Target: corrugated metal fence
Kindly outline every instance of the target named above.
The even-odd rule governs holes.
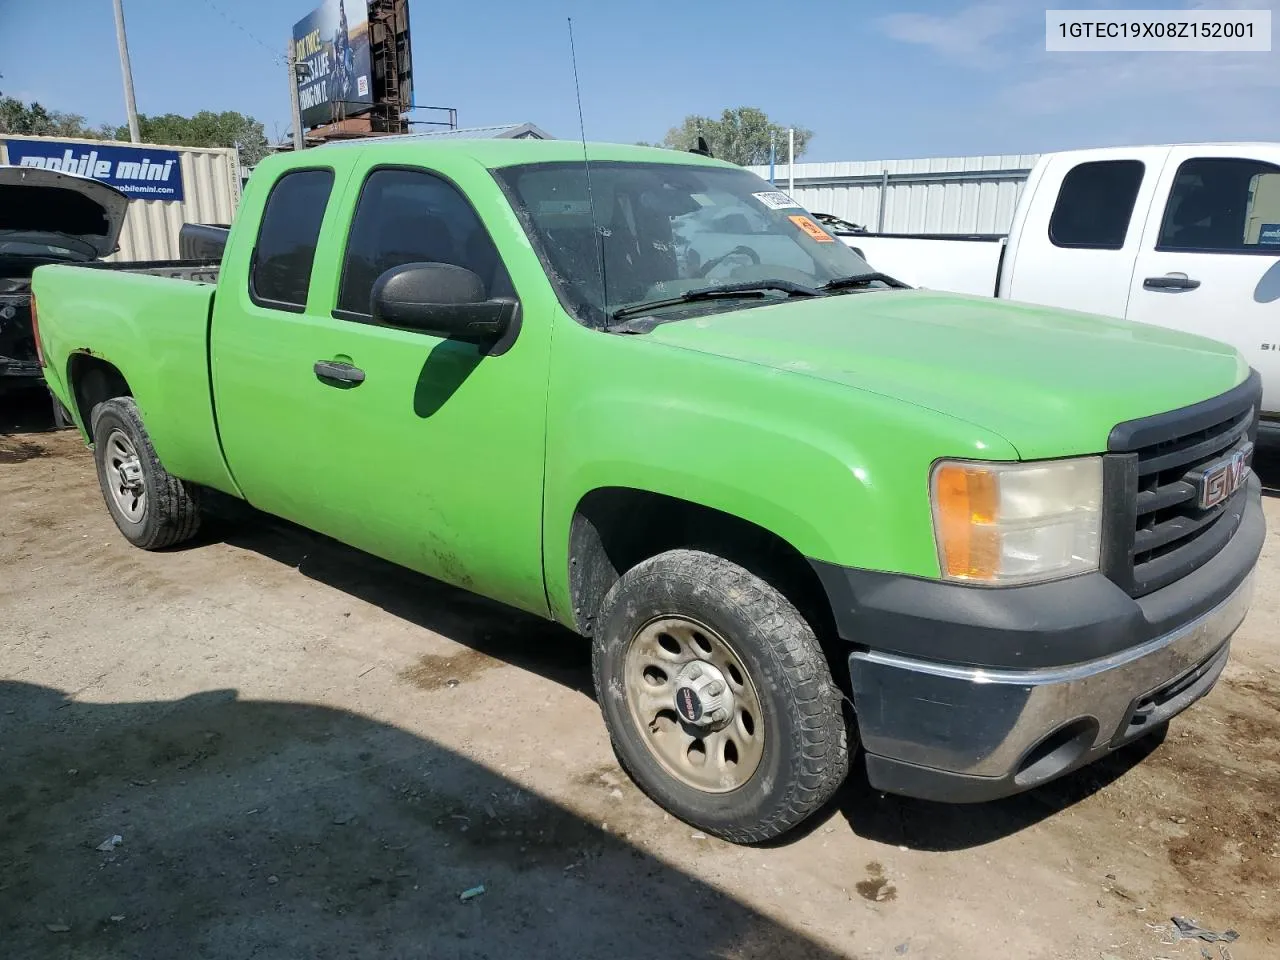
[[[120,242],[120,249],[108,259],[117,261],[176,259],[179,255],[179,230],[184,223],[195,222],[229,224],[239,201],[241,185],[237,152],[230,148],[197,148],[146,144],[162,149],[179,151],[184,190],[184,201],[131,200]],[[93,146],[102,143],[98,141],[22,136],[23,140],[51,139],[63,142]],[[8,163],[8,154],[0,134],[0,162]]]
[[[1020,192],[1038,155],[995,155],[991,156],[795,164],[795,199],[811,212],[831,214],[878,232],[903,233],[1007,233]],[[789,164],[775,165],[774,181],[780,189],[787,189]],[[749,168],[762,177],[769,178],[768,166]]]

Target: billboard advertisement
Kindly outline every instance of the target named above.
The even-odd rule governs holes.
[[[116,188],[131,198],[141,200],[180,201],[184,199],[183,183],[179,151],[143,146],[116,146],[107,141],[97,144],[51,140],[5,139],[9,165],[57,170],[99,180]]]
[[[326,0],[293,27],[293,38],[297,63],[306,67],[298,84],[303,126],[309,128],[346,116],[358,115],[372,108],[373,94],[367,0]]]

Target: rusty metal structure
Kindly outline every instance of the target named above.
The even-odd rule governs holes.
[[[417,125],[457,129],[457,110],[451,107],[417,106],[413,100],[413,74],[408,0],[367,0],[373,95],[373,106],[347,104],[338,108],[339,113],[332,121],[306,131],[307,145],[374,136],[404,134]],[[433,111],[436,116],[443,114],[444,119],[410,119],[409,114],[415,111]],[[350,106],[364,107],[357,115],[352,113]]]
[[[408,128],[405,116],[412,107],[412,69],[409,36],[408,0],[369,0],[368,11],[375,105],[370,115],[373,128],[379,133],[404,133]]]

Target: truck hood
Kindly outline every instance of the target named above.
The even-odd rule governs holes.
[[[67,244],[100,259],[116,250],[129,202],[128,197],[106,183],[61,171],[19,166],[0,166],[0,237],[41,242],[72,241]]]
[[[801,300],[664,323],[648,334],[663,343],[874,392],[956,417],[1001,435],[1027,460],[1101,451],[1114,424],[1182,407],[1225,392],[1248,376],[1247,364],[1233,348],[1215,341],[1162,328],[1022,303],[918,290],[857,293]]]

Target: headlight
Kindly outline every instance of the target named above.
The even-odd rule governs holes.
[[[1102,462],[1099,456],[1073,459],[1027,463],[1003,463],[968,461],[938,461],[932,472],[931,491],[934,531],[942,574],[947,579],[1002,585],[1056,579],[1098,569],[1102,498]]]

